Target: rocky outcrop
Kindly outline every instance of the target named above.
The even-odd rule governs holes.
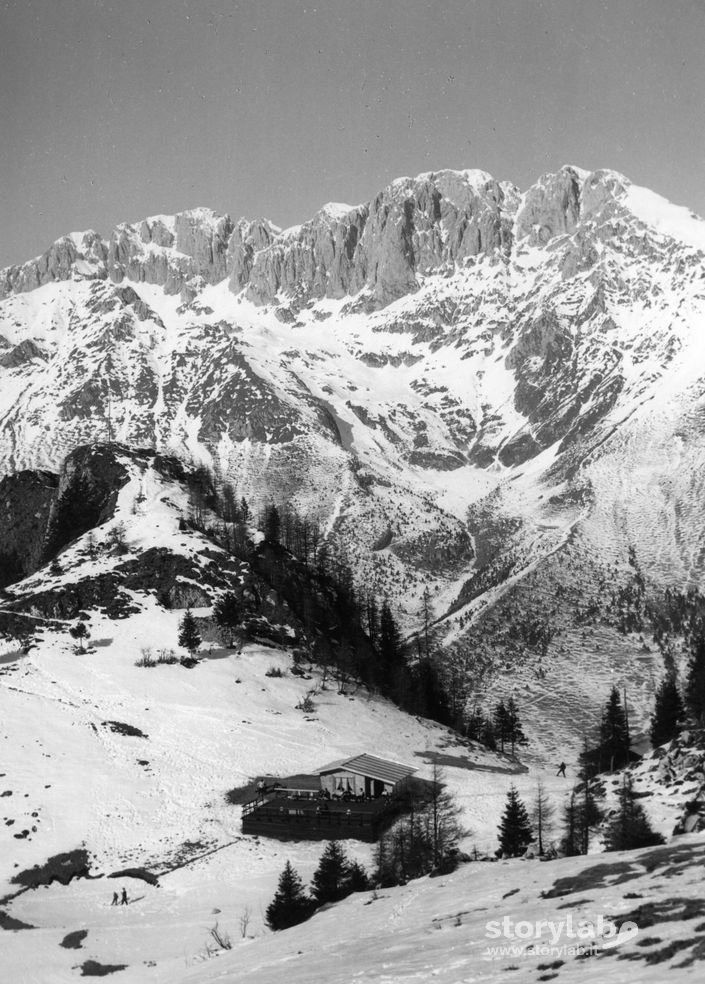
[[[557,173],[544,176],[531,188],[526,192],[516,217],[516,233],[518,238],[528,237],[531,245],[544,245],[555,236],[573,232],[579,220],[581,211],[581,189],[586,173],[571,167],[563,167]]]
[[[105,279],[106,272],[107,247],[99,235],[92,231],[62,237],[51,245],[47,251],[40,256],[20,266],[12,266],[0,271],[0,298],[16,293],[28,292],[49,282],[73,279]]]
[[[107,268],[111,279],[118,283],[124,279],[155,284],[163,287],[167,294],[181,293],[191,281],[199,280],[204,284],[218,283],[226,277],[228,272],[228,246],[234,226],[229,216],[219,216],[210,209],[198,208],[179,213],[173,217],[159,217],[145,220],[138,225],[121,224],[113,231],[108,248]]]
[[[338,297],[368,292],[371,307],[381,307],[417,288],[419,277],[450,269],[467,258],[511,247],[511,220],[517,199],[516,190],[479,171],[444,171],[394,181],[368,205],[352,207],[333,204],[324,207],[310,222],[285,232],[254,257],[247,296],[259,303],[272,303],[280,294],[299,302],[322,297]]]
[[[313,297],[342,297],[359,289],[361,256],[356,251],[367,220],[367,208],[362,206],[358,208],[336,205],[329,205],[320,210],[312,220],[299,227],[284,232],[269,245],[251,257],[247,296],[259,303],[272,302],[280,293],[299,301],[306,301]]]
[[[40,564],[50,512],[58,492],[59,476],[43,471],[22,471],[0,480],[0,587],[13,583],[37,569]]]
[[[25,339],[9,351],[4,352],[0,357],[0,367],[14,369],[36,360],[46,360],[46,354],[39,347],[36,343],[29,339]]]
[[[233,293],[237,293],[249,283],[255,255],[270,246],[274,238],[280,231],[276,226],[264,219],[251,221],[241,218],[235,225],[228,245],[227,268],[230,272],[229,286]]]

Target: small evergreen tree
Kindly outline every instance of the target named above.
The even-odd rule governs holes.
[[[249,519],[250,514],[250,510],[247,501],[243,495],[240,504],[240,515],[243,523],[247,523]]]
[[[574,787],[569,799],[564,808],[563,814],[564,834],[561,844],[562,851],[568,856],[578,856],[581,852],[581,832],[580,811],[577,799],[577,792]]]
[[[520,721],[517,707],[513,698],[511,696],[506,703],[506,725],[507,739],[511,745],[511,751],[513,756],[515,749],[515,745],[524,745],[528,744],[528,740],[525,735]]]
[[[350,863],[348,871],[348,884],[351,893],[366,891],[370,888],[370,880],[366,870],[359,862],[354,861]]]
[[[69,632],[72,637],[78,641],[80,652],[84,652],[84,642],[89,636],[89,632],[85,623],[79,622],[77,625],[70,628]]]
[[[684,698],[687,711],[698,725],[705,723],[705,636],[700,636],[694,643],[689,664],[684,691]]]
[[[683,717],[684,710],[674,673],[669,673],[663,679],[656,693],[654,709],[650,729],[650,738],[654,747],[664,744],[675,738],[679,730],[679,724]]]
[[[311,899],[305,894],[300,877],[288,860],[279,878],[278,887],[273,899],[266,911],[266,923],[274,931],[285,929],[298,924],[309,918],[314,908]]]
[[[281,519],[279,511],[276,506],[272,503],[265,509],[264,523],[264,527],[263,531],[265,540],[271,544],[279,544],[281,536]]]
[[[621,787],[619,797],[619,805],[617,813],[611,821],[605,833],[605,843],[607,851],[629,850],[666,843],[661,834],[653,830],[643,809],[637,800],[633,788],[631,778],[625,775]]]
[[[543,783],[539,780],[537,784],[536,791],[532,807],[532,819],[538,845],[539,855],[545,854],[546,839],[550,837],[553,825],[553,820],[555,809],[549,800]]]
[[[190,609],[187,609],[179,624],[178,642],[180,646],[186,649],[192,657],[198,649],[202,640],[194,617]]]
[[[519,797],[516,787],[512,786],[508,793],[504,813],[499,828],[499,842],[501,851],[504,856],[515,857],[522,855],[532,839],[532,829],[526,807]]]
[[[496,705],[493,717],[493,729],[495,737],[495,741],[499,743],[500,751],[504,752],[505,741],[509,741],[510,726],[507,708],[503,700]]]
[[[611,772],[629,762],[629,738],[626,715],[617,686],[613,686],[606,706],[603,712],[600,728],[600,747]]]
[[[317,906],[332,902],[336,902],[345,897],[352,891],[349,884],[350,865],[344,850],[337,841],[332,841],[327,844],[312,878],[311,894]]]
[[[427,829],[431,845],[432,870],[448,873],[456,868],[459,849],[459,841],[469,833],[461,824],[461,809],[446,787],[445,779],[442,769],[434,762],[432,776],[430,800],[425,812]]]
[[[406,666],[401,635],[399,628],[386,598],[381,609],[380,618],[378,647],[380,660],[380,670],[383,680],[387,687],[393,688],[398,684],[399,678]]]
[[[227,592],[218,598],[213,608],[213,619],[226,637],[230,648],[234,647],[234,641],[243,616],[242,608],[235,592]]]

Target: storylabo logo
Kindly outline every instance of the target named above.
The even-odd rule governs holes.
[[[517,956],[523,954],[558,956],[586,954],[615,948],[632,939],[638,934],[638,926],[630,920],[619,924],[611,918],[598,915],[595,921],[584,919],[576,920],[569,913],[564,920],[517,920],[508,915],[500,920],[492,920],[486,923],[486,938],[503,942],[488,947],[485,955],[489,957]]]

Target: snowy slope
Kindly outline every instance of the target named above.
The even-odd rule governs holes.
[[[261,934],[265,909],[285,859],[291,856],[309,878],[321,853],[320,843],[283,844],[240,834],[240,808],[225,802],[225,793],[261,774],[288,775],[365,750],[408,763],[429,777],[436,758],[442,764],[471,831],[466,847],[494,851],[496,818],[511,782],[529,796],[544,766],[536,758],[531,768],[463,741],[443,727],[405,715],[387,701],[361,691],[346,696],[329,687],[315,695],[315,712],[306,715],[295,707],[320,679],[291,676],[291,656],[286,650],[249,644],[239,655],[205,643],[201,664],[190,670],[178,665],[137,666],[143,652],[175,648],[181,610],[165,610],[150,591],[130,589],[125,581],[119,589],[131,598],[133,611],[126,617],[110,618],[97,607],[84,613],[91,632],[87,652],[80,652],[57,618],[49,622],[36,609],[27,619],[38,628],[38,646],[24,657],[5,642],[0,662],[0,737],[4,749],[0,779],[0,888],[0,912],[34,929],[2,932],[4,966],[14,981],[72,980],[77,953],[58,945],[69,932],[89,930],[92,957],[106,964],[154,962],[160,968],[193,961],[203,949],[217,908],[232,928],[246,907],[251,911],[250,932]],[[180,529],[179,521],[188,511],[188,495],[147,455],[115,451],[127,474],[109,519],[61,551],[61,573],[41,570],[10,588],[3,609],[52,592],[58,597],[83,580],[93,581],[158,547],[198,564],[213,556],[214,547],[198,532]],[[91,880],[19,893],[11,877],[56,855],[83,847],[89,852]],[[105,880],[111,872],[143,866],[161,877],[158,889],[135,879]],[[109,904],[114,889],[126,884],[140,908],[115,911]],[[126,556],[104,547],[120,522],[126,525]],[[348,851],[369,866],[373,848],[350,841]],[[552,778],[548,785],[562,793],[565,780]],[[266,676],[272,666],[283,670],[282,678]],[[201,587],[213,576],[203,567]],[[92,538],[95,557],[87,552]]]

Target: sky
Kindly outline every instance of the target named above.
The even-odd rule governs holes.
[[[524,188],[567,162],[589,169],[611,167],[676,202],[705,215],[705,0],[89,0],[0,0],[0,267],[33,257],[66,232],[92,228],[107,236],[116,223],[206,205],[237,218],[266,216],[283,227],[307,220],[328,200],[356,204],[370,199],[395,177],[444,168],[478,167]]]

